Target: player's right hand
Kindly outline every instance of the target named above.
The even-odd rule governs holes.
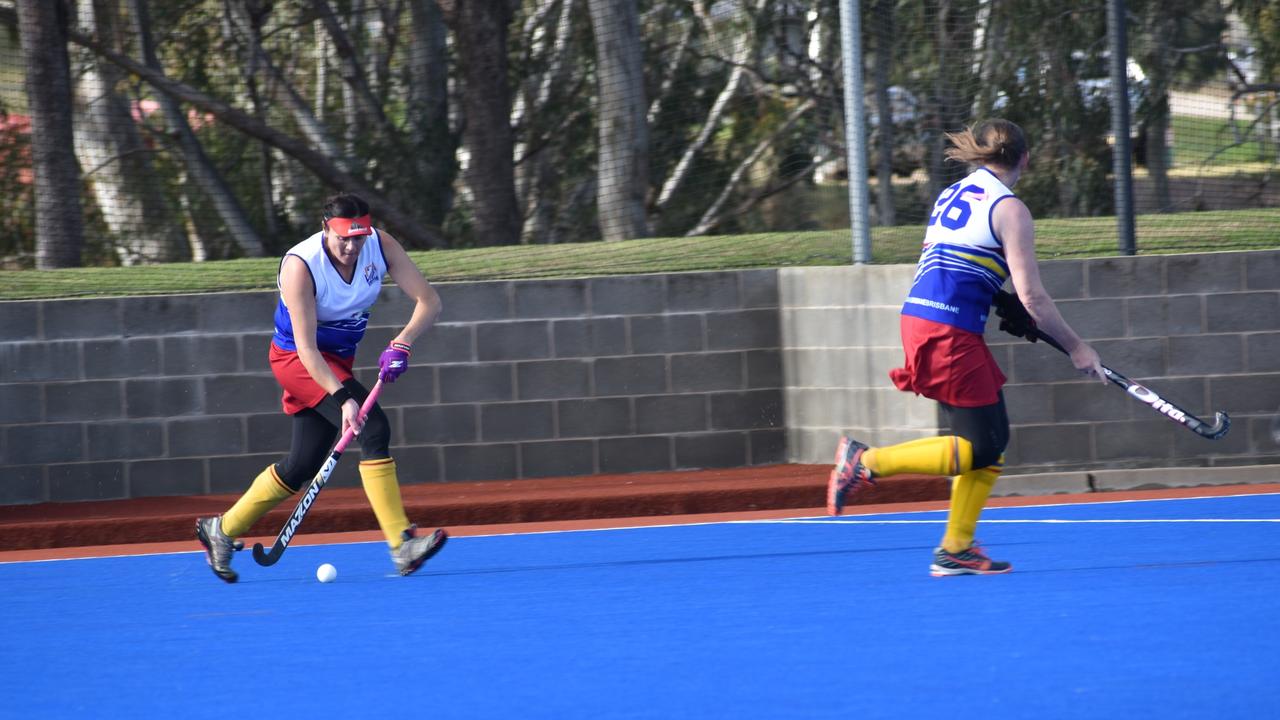
[[[360,405],[353,399],[347,399],[342,406],[342,414],[343,418],[341,431],[344,435],[349,428],[354,427],[356,436],[358,436],[363,427],[365,419],[360,416]]]
[[[1081,342],[1070,354],[1073,366],[1083,374],[1092,376],[1105,383],[1107,378],[1098,354],[1089,344]]]

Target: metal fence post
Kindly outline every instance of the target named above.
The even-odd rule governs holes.
[[[859,0],[840,0],[843,69],[847,174],[852,243],[852,259],[855,264],[865,264],[871,261],[869,209],[869,194],[867,186],[867,153],[865,112],[863,96],[863,79],[860,4]]]

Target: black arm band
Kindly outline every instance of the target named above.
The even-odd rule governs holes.
[[[348,400],[354,399],[353,395],[347,387],[341,387],[329,395],[336,401],[340,407]]]

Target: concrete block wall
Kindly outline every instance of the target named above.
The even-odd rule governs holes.
[[[497,479],[776,463],[786,461],[776,270],[437,285],[445,304],[442,322],[416,344],[411,370],[386,389],[381,400],[393,424],[393,451],[405,482]],[[241,491],[256,473],[288,451],[291,422],[280,412],[279,390],[266,362],[275,292],[0,303],[0,504]],[[357,376],[371,386],[379,352],[409,316],[410,306],[398,289],[384,292],[356,362]],[[336,485],[358,485],[354,462],[344,461],[331,481]]]
[[[1001,334],[992,322],[986,336],[1009,381],[1005,393],[1013,427],[1006,463],[1007,475],[1106,468],[1213,467],[1280,463],[1280,448],[1269,427],[1280,406],[1280,252],[1267,251],[1049,261],[1042,264],[1044,282],[1070,324],[1099,351],[1106,365],[1149,387],[1199,417],[1211,420],[1216,409],[1228,412],[1234,421],[1229,435],[1218,441],[1205,440],[1157,414],[1113,386],[1080,379],[1065,356],[1051,348]],[[877,445],[937,433],[946,425],[931,403],[893,390],[886,373],[901,362],[896,312],[914,273],[911,265],[780,270],[789,458],[799,462],[829,462],[839,432],[848,430]]]
[[[790,458],[799,462],[831,462],[839,434],[847,432],[869,444],[882,445],[938,434],[936,403],[898,391],[888,379],[889,370],[902,364],[898,311],[913,279],[911,266],[871,266],[788,268],[779,270],[787,438]]]
[[[416,345],[412,369],[382,395],[394,428],[392,443],[405,483],[551,476],[794,462],[828,463],[841,431],[881,445],[936,434],[944,428],[934,403],[895,390],[887,372],[901,363],[897,314],[914,269],[903,264],[438,285],[446,305],[443,321]],[[288,451],[290,422],[279,410],[279,390],[266,364],[275,292],[0,303],[0,504],[241,491],[255,474]],[[1070,322],[1098,348],[1107,364],[1205,418],[1222,409],[1233,416],[1233,431],[1223,440],[1209,442],[1173,424],[1111,386],[1081,380],[1057,351],[987,330],[993,351],[1011,381],[1005,391],[1014,427],[1006,473],[1023,474],[1099,469],[1242,466],[1280,463],[1280,450],[1269,425],[1280,408],[1280,251],[1053,261],[1042,264],[1044,280]],[[402,294],[387,290],[356,362],[357,375],[371,385],[379,353],[410,313]],[[354,461],[340,464],[334,484],[358,485]]]

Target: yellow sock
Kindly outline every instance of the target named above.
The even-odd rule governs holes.
[[[270,465],[256,477],[250,487],[222,517],[222,531],[227,535],[234,538],[246,534],[255,522],[294,492],[283,483],[275,472],[274,465]]]
[[[977,523],[992,489],[1002,471],[1003,463],[1003,455],[997,463],[991,466],[970,471],[954,477],[952,495],[946,531],[942,544],[947,551],[953,553],[963,551],[973,544]]]
[[[891,476],[908,473],[948,476],[963,474],[971,469],[972,459],[972,444],[966,439],[956,436],[938,436],[915,440],[891,446],[871,448],[863,454],[862,463],[877,476]]]
[[[380,526],[390,547],[395,550],[403,543],[402,534],[410,525],[404,510],[397,477],[395,460],[390,458],[375,460],[363,461],[358,465],[364,490]]]

